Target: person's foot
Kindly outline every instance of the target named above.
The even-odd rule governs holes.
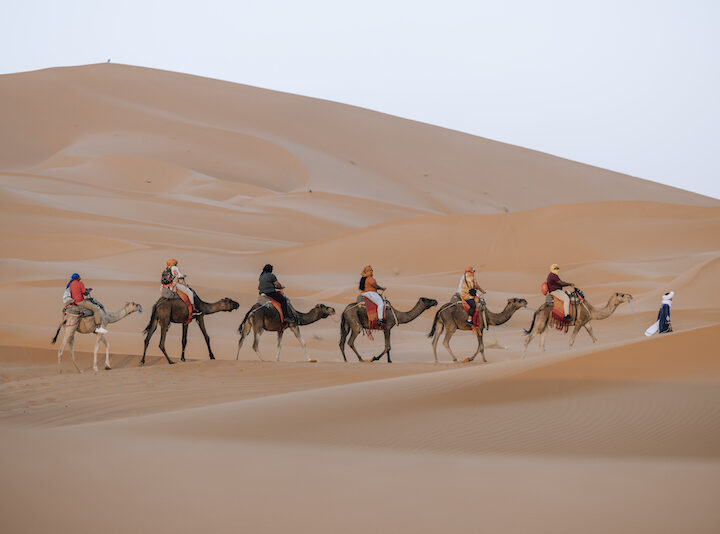
[[[378,319],[377,324],[384,327],[386,324],[385,320],[383,319]]]
[[[564,317],[564,321],[568,321],[567,322],[571,321],[572,318],[571,315],[567,315]]]
[[[95,329],[95,333],[104,334],[109,333],[107,332],[109,331],[101,326]]]

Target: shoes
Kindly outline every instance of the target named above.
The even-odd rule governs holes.
[[[469,326],[473,326],[473,324],[472,319],[467,318],[469,319],[466,320],[466,324],[471,325]]]
[[[385,320],[383,319],[379,319],[377,322],[378,325],[384,327],[386,324]]]
[[[571,315],[567,315],[564,317],[564,321],[569,322],[573,319],[572,318]]]
[[[104,334],[108,333],[108,330],[106,329],[101,326],[95,329],[95,333]]]

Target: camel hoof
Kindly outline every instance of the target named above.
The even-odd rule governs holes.
[[[94,366],[93,371],[97,373],[99,369],[96,367],[95,368]]]
[[[106,365],[105,368],[105,370],[112,370],[112,368],[108,365]]]
[[[309,359],[308,358],[307,363],[317,363],[317,360],[315,359]]]
[[[209,357],[210,360],[215,360],[215,359],[214,355],[210,354]]]
[[[177,362],[172,361],[167,362],[171,365],[173,365]]]
[[[469,358],[465,358],[461,363],[469,363],[473,361]]]
[[[183,362],[184,362],[187,360],[183,357],[185,356],[181,357],[180,361]]]
[[[141,367],[145,365],[145,361],[141,361],[139,364],[140,367],[141,365]]]

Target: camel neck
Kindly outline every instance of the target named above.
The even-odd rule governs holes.
[[[410,322],[419,316],[426,308],[419,299],[415,306],[410,310],[405,312],[401,311],[398,311],[393,308],[391,312],[388,310],[390,314],[394,313],[397,318],[398,324],[404,324]],[[386,311],[386,318],[391,316]]]
[[[508,302],[504,310],[499,313],[495,313],[487,309],[488,318],[490,324],[495,325],[499,325],[503,324],[509,320],[518,308],[513,308],[512,303]]]
[[[307,313],[300,312],[296,310],[296,314],[298,319],[298,325],[306,325],[314,323],[322,318],[321,311],[319,306],[316,306]]]
[[[588,307],[592,319],[601,320],[606,318],[613,314],[616,309],[619,306],[620,302],[614,301],[611,296],[610,298],[604,307],[600,309],[594,308],[589,302],[585,301],[585,303]]]
[[[108,323],[114,323],[118,321],[127,316],[130,312],[127,307],[123,307],[123,308],[115,312],[106,312],[106,319]]]

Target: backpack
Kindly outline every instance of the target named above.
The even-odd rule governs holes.
[[[69,287],[67,287],[64,292],[62,298],[62,302],[64,307],[71,303],[75,301],[74,300],[71,295],[71,292]]]
[[[161,276],[161,284],[164,285],[168,285],[172,284],[173,280],[173,276],[172,271],[170,267],[167,267],[163,272]]]

